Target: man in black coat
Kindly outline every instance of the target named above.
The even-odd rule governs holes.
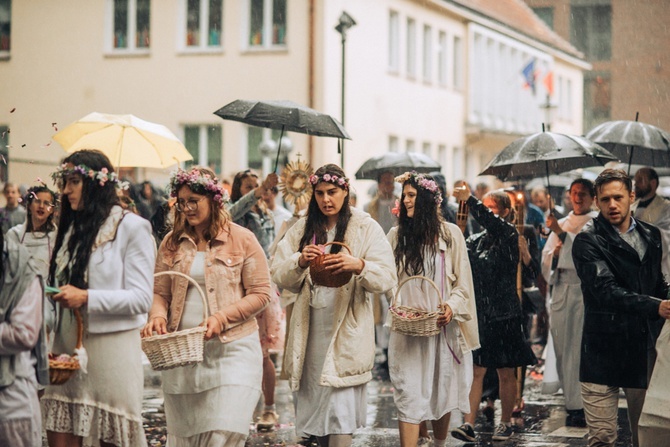
[[[649,378],[655,357],[654,348],[663,320],[670,318],[670,301],[664,300],[668,295],[668,286],[663,277],[661,268],[662,248],[661,235],[656,227],[634,219],[629,208],[634,200],[631,179],[621,170],[605,169],[595,181],[596,200],[600,213],[575,238],[572,254],[581,283],[585,308],[580,367],[580,379],[586,419],[589,430],[589,446],[614,446],[617,432],[616,425],[619,388],[623,388],[626,396],[633,443],[637,446],[637,427]]]

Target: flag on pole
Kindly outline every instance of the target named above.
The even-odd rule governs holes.
[[[553,71],[548,71],[544,77],[543,79],[543,83],[549,96],[553,96],[554,92],[554,86]]]
[[[526,88],[530,88],[534,96],[536,91],[535,80],[536,76],[535,69],[536,58],[532,58],[528,64],[523,68],[522,73],[525,81],[524,86]]]

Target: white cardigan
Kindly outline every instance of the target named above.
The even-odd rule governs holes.
[[[88,299],[87,310],[89,318],[88,333],[107,333],[141,328],[147,322],[147,316],[153,301],[153,274],[155,265],[156,249],[152,236],[150,223],[146,219],[129,212],[121,219],[123,210],[116,205],[98,233],[88,266]],[[61,249],[57,257],[57,262],[67,262]],[[63,247],[67,247],[68,233],[63,243]]]

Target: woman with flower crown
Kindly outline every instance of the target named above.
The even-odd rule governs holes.
[[[166,235],[159,249],[155,272],[173,271],[191,276],[205,291],[209,317],[206,321],[204,360],[196,365],[163,371],[162,382],[169,446],[176,447],[212,445],[221,446],[244,446],[254,409],[261,395],[262,355],[255,316],[269,303],[270,285],[269,270],[263,249],[251,232],[233,223],[225,207],[227,194],[212,171],[202,167],[193,167],[187,171],[180,170],[173,175],[170,182],[171,196],[177,198],[173,230]],[[203,302],[196,289],[183,278],[167,275],[154,279],[154,299],[148,322],[142,332],[145,337],[156,333],[161,334],[190,328],[203,324]]]
[[[61,290],[52,297],[59,307],[53,344],[53,353],[73,353],[76,344],[77,324],[72,309],[78,309],[82,316],[84,329],[83,344],[87,357],[80,351],[79,359],[82,368],[62,385],[49,385],[41,401],[49,445],[53,447],[80,445],[125,446],[145,446],[146,442],[141,415],[143,376],[139,330],[145,323],[151,304],[155,250],[149,222],[119,207],[116,189],[119,180],[108,158],[97,150],[81,150],[66,157],[60,169],[52,175],[62,191],[62,206],[60,222],[49,270],[48,284],[58,286]]]
[[[465,413],[469,412],[469,392],[472,381],[472,353],[479,345],[472,277],[464,237],[458,227],[443,220],[438,208],[443,199],[439,187],[431,176],[411,171],[397,177],[396,181],[402,184],[402,196],[397,211],[399,217],[398,226],[391,229],[387,237],[393,249],[399,281],[415,276],[423,276],[433,281],[441,289],[439,293],[419,278],[410,280],[401,287],[398,297],[402,305],[426,311],[442,310],[436,324],[443,329],[438,335],[426,337],[409,336],[392,330],[389,342],[389,370],[394,389],[394,399],[398,412],[400,439],[402,447],[418,445],[420,422],[432,420],[434,446],[445,446],[451,411],[457,409]]]
[[[366,383],[371,380],[375,350],[372,293],[384,293],[395,285],[397,279],[391,249],[380,226],[369,215],[349,206],[349,180],[339,166],[328,164],[318,169],[310,178],[313,189],[306,216],[297,221],[288,231],[278,246],[272,266],[272,277],[279,287],[298,294],[293,310],[285,358],[290,387],[294,392],[296,412],[296,432],[303,437],[316,437],[321,446],[344,447],[351,445],[353,432],[366,424]],[[334,288],[313,284],[309,274],[309,263],[326,251],[334,255],[322,263],[331,274],[350,273],[354,275],[345,286]],[[323,246],[333,241],[347,243],[351,253],[339,245]]]

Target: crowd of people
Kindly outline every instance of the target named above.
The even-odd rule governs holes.
[[[279,352],[282,375],[293,392],[296,432],[303,445],[346,447],[366,421],[367,391],[374,367],[385,371],[393,385],[401,446],[445,446],[449,435],[466,442],[476,442],[475,420],[480,409],[492,421],[497,398],[502,410],[491,440],[505,441],[514,435],[515,420],[524,409],[522,394],[526,368],[539,362],[531,343],[545,346],[545,369],[553,365],[564,394],[567,426],[588,427],[589,446],[613,446],[616,440],[617,398],[624,390],[634,446],[656,446],[670,443],[667,375],[670,368],[670,311],[667,250],[670,232],[670,204],[656,193],[660,179],[652,168],[639,169],[634,181],[622,171],[606,169],[595,180],[577,179],[569,187],[562,216],[542,188],[531,191],[529,204],[521,192],[455,183],[451,200],[442,174],[382,172],[375,197],[363,211],[352,204],[351,181],[339,166],[327,163],[311,175],[312,194],[305,210],[290,212],[277,203],[277,174],[262,179],[252,170],[240,171],[227,186],[210,169],[196,166],[173,172],[165,198],[147,181],[128,194],[119,194],[120,179],[106,156],[93,149],[70,154],[53,174],[54,190],[44,183],[28,188],[22,200],[15,184],[4,186],[0,307],[0,445],[41,447],[43,429],[49,446],[145,446],[146,440],[141,415],[143,380],[141,338],[202,327],[205,343],[202,363],[161,372],[169,446],[244,446],[257,404],[263,404],[257,428],[271,431],[279,421],[274,402]],[[75,352],[80,367],[65,383],[50,383],[49,355]],[[431,315],[434,332],[411,334],[396,325],[398,317],[411,324],[413,315]],[[463,413],[463,424],[448,431],[453,410]],[[316,267],[324,271],[326,279],[317,277]]]

